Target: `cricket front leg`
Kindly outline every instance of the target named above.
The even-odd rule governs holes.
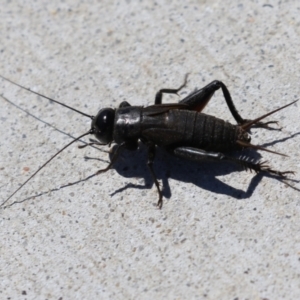
[[[119,145],[118,146],[113,155],[110,162],[106,168],[98,170],[94,175],[91,176],[98,175],[107,171],[111,168],[118,158],[121,152],[121,150],[125,148],[126,147],[126,143],[123,143]]]

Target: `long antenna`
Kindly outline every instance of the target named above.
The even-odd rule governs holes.
[[[1,202],[0,208],[4,206],[4,204],[12,198],[21,188],[25,185],[41,170],[50,162],[59,154],[68,147],[72,144],[80,139],[85,136],[89,134],[93,134],[94,133],[92,129],[91,130],[83,134],[76,138],[61,149],[48,160],[40,167],[39,166],[38,170],[34,173],[17,189],[2,203]]]
[[[88,114],[82,112],[76,109],[58,101],[54,99],[48,97],[44,95],[34,91],[29,88],[27,88],[5,77],[1,75],[0,74],[0,78],[1,78],[21,88],[37,95],[44,98],[54,102],[58,104],[74,111],[80,114],[90,118],[92,119],[95,117]]]

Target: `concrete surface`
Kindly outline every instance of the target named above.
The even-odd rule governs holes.
[[[40,196],[0,211],[0,299],[297,299],[300,295],[300,196],[299,144],[300,140],[299,103],[275,115],[273,119],[279,120],[282,131],[252,130],[253,143],[267,146],[273,150],[287,153],[290,157],[283,157],[264,152],[246,151],[253,158],[263,157],[277,170],[293,170],[297,173],[289,183],[293,188],[270,176],[259,176],[225,164],[194,164],[170,157],[162,151],[158,151],[155,167],[159,180],[164,187],[165,202],[162,210],[156,209],[157,193],[146,166],[146,152],[144,147],[135,153],[125,152],[113,170],[101,176],[59,189],[63,185],[85,178],[108,163],[108,154],[89,147],[81,150],[74,143],[10,200],[19,201],[36,194]],[[244,4],[239,1],[77,1],[5,1],[0,4],[0,74],[36,91],[59,100],[89,114],[96,114],[100,107],[116,107],[123,99],[135,105],[148,105],[153,103],[156,91],[163,87],[179,87],[186,72],[190,73],[188,85],[181,93],[181,97],[217,78],[226,83],[242,116],[252,118],[300,98],[300,1],[249,1]],[[1,98],[1,137],[0,148],[1,202],[5,199],[55,152],[71,141],[69,134],[75,137],[87,131],[90,125],[89,119],[0,80],[0,93],[13,103],[8,103]],[[234,123],[221,93],[217,92],[205,111]],[[179,101],[177,96],[163,98],[169,102]],[[84,155],[100,159],[85,160]]]

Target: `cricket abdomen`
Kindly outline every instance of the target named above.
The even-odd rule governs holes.
[[[242,130],[240,126],[231,124],[215,117],[194,111],[173,109],[163,114],[157,115],[147,119],[149,124],[146,125],[145,118],[143,122],[142,136],[148,140],[159,146],[172,148],[180,146],[193,147],[209,151],[222,151],[239,149],[242,147],[237,144],[237,140],[250,141],[247,133]]]
[[[236,142],[239,137],[240,129],[238,126],[230,124],[230,123],[212,116],[201,113],[195,113],[194,118],[193,124],[190,124],[190,120],[187,121],[186,126],[186,131],[192,127],[192,134],[186,142],[189,146],[199,148],[204,150],[219,151],[233,150],[238,148]]]

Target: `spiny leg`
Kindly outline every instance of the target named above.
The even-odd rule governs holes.
[[[236,158],[225,155],[219,152],[210,152],[195,148],[189,147],[178,147],[173,150],[173,153],[177,156],[188,159],[196,161],[211,160],[219,160],[232,162],[241,166],[246,170],[254,171],[257,173],[261,172],[265,172],[279,176],[285,178],[287,174],[294,174],[294,171],[286,171],[282,172],[271,169],[265,162],[256,162],[246,157]]]
[[[159,199],[157,205],[161,210],[163,203],[162,197],[162,193],[160,189],[158,181],[153,169],[153,163],[155,156],[155,145],[152,144],[148,146],[148,160],[147,164],[149,168],[151,175],[155,184],[159,195]]]
[[[207,85],[201,89],[193,92],[185,98],[178,103],[189,105],[190,109],[201,112],[207,104],[213,95],[218,89],[222,88],[223,95],[230,110],[237,123],[242,124],[246,122],[240,115],[237,110],[233,102],[230,94],[225,84],[220,81],[216,80]],[[155,104],[157,105],[162,103],[162,97],[163,93],[176,94],[186,85],[187,81],[188,74],[186,74],[184,82],[178,89],[162,89],[157,92],[155,99]]]
[[[162,103],[162,99],[163,93],[170,94],[177,94],[180,90],[186,86],[187,82],[188,74],[186,74],[184,80],[184,82],[179,88],[175,89],[162,89],[157,92],[155,99],[155,105],[158,105]]]
[[[237,110],[234,104],[229,91],[224,83],[220,81],[216,80],[207,85],[201,89],[195,91],[179,102],[180,103],[188,105],[191,109],[200,112],[203,110],[215,92],[216,91],[221,88],[226,102],[229,109],[232,115],[239,125],[243,125],[251,120],[243,119]],[[267,122],[259,122],[254,125],[261,127],[269,128],[268,124],[278,123],[275,121],[271,121]]]

